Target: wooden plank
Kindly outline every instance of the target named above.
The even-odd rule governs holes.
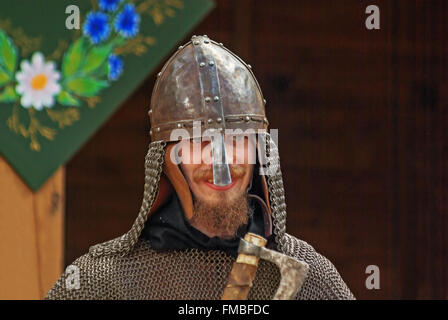
[[[35,194],[35,212],[37,228],[37,240],[39,251],[40,276],[41,286],[40,296],[43,297],[54,284],[62,273],[64,255],[64,226],[65,182],[65,170],[62,166],[39,191]]]
[[[65,169],[63,167],[58,170],[37,193],[33,193],[25,184],[4,159],[0,158],[0,284],[0,299],[41,299],[60,275],[62,271],[63,246],[64,184]]]

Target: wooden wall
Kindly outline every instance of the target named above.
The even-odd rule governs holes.
[[[64,238],[63,231],[64,219],[65,171],[63,167],[59,168],[55,173],[37,192],[33,192],[23,181],[6,161],[0,156],[0,300],[25,299],[42,299],[60,276],[63,270],[64,258]]]
[[[279,128],[279,144],[288,208],[288,232],[304,239],[332,261],[356,296],[363,299],[393,299],[448,298],[448,223],[447,212],[448,206],[447,67],[448,47],[447,2],[443,0],[360,1],[356,0],[259,1],[251,0],[218,0],[216,8],[191,34],[204,34],[224,44],[251,64],[267,99],[267,112],[272,128]],[[149,140],[147,114],[150,95],[155,78],[152,74],[118,111],[67,165],[66,265],[85,252],[90,245],[118,236],[129,228],[136,216],[140,205],[143,186],[143,162]],[[369,31],[365,28],[365,7],[370,4],[377,4],[381,11],[381,30]],[[367,265],[378,265],[381,272],[381,289],[368,291],[365,286]]]

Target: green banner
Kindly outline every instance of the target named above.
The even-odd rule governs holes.
[[[37,190],[53,173],[60,165],[64,164],[107,119],[173,48],[215,5],[211,0],[15,0],[0,2],[0,153],[33,190]]]

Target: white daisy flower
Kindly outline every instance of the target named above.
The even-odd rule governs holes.
[[[55,70],[55,64],[52,62],[46,62],[42,53],[37,52],[32,55],[31,64],[27,60],[21,61],[21,70],[15,74],[19,85],[16,86],[16,90],[21,96],[21,105],[26,108],[33,107],[37,110],[42,110],[44,106],[51,108],[54,104],[54,96],[60,92],[61,88],[57,81],[60,77],[60,73]]]

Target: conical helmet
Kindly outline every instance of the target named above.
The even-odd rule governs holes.
[[[192,130],[194,121],[200,121],[202,132],[208,128],[221,129],[266,129],[268,123],[265,113],[265,102],[259,85],[249,65],[221,44],[214,41],[205,36],[193,36],[190,42],[183,46],[170,58],[159,73],[152,93],[151,106],[149,113],[151,121],[151,141],[176,141],[179,137],[169,137],[173,129],[182,128],[188,131],[191,137],[196,137]]]

